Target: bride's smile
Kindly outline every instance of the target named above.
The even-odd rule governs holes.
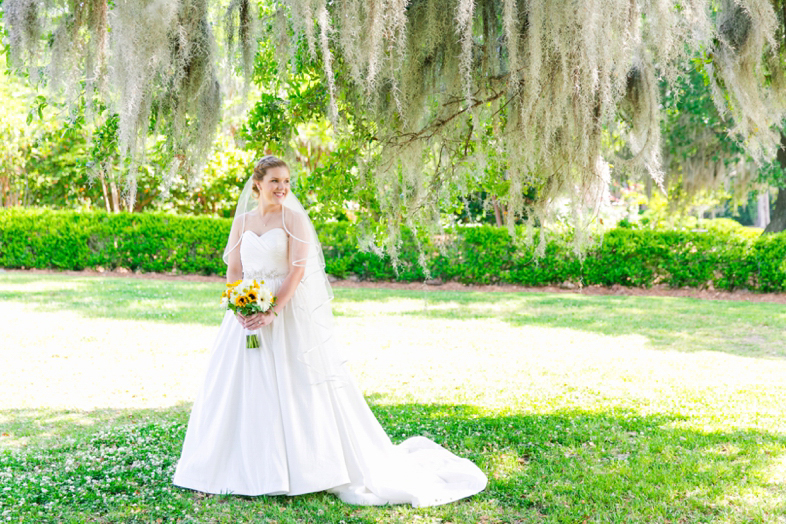
[[[255,182],[259,197],[260,207],[273,205],[276,206],[283,204],[290,190],[290,177],[288,169],[284,167],[275,167],[267,170],[266,176],[261,181]]]

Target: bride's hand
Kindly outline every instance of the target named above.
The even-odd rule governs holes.
[[[249,329],[248,328],[248,324],[247,326],[249,316],[248,318],[239,313],[235,313],[236,318],[243,328]]]
[[[274,315],[269,312],[267,313],[256,313],[245,318],[245,329],[258,329],[269,324],[273,321]]]

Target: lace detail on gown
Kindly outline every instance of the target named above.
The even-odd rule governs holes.
[[[230,311],[226,313],[214,343],[203,386],[195,400],[174,481],[176,485],[204,492],[249,495],[292,495],[327,490],[349,503],[366,505],[401,504],[424,506],[448,503],[482,491],[488,481],[480,469],[467,459],[460,458],[425,437],[414,437],[394,446],[369,408],[342,361],[334,355],[312,350],[314,326],[302,284],[272,323],[260,330],[261,348],[245,348],[245,332]],[[262,278],[275,294],[288,271],[287,233],[282,229],[273,229],[260,236],[248,231],[243,234],[240,251],[245,277]],[[338,375],[338,380],[321,380],[315,369]],[[323,351],[334,351],[332,344]]]

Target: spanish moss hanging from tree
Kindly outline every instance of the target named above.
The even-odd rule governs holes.
[[[700,55],[718,110],[734,121],[733,132],[754,159],[770,160],[775,156],[785,104],[778,34],[780,24],[770,0],[582,0],[571,3],[534,0],[282,0],[273,2],[279,71],[286,71],[301,41],[322,64],[330,96],[329,113],[338,131],[342,131],[342,112],[365,110],[376,125],[376,140],[369,150],[366,176],[372,176],[394,240],[401,223],[438,226],[440,202],[466,186],[492,156],[502,160],[496,197],[506,208],[509,227],[523,216],[548,223],[558,198],[568,196],[578,246],[586,244],[587,225],[606,196],[610,158],[604,158],[604,135],[611,127],[625,134],[628,156],[613,159],[615,169],[642,169],[661,184],[659,81],[674,82],[686,60]],[[215,26],[222,20],[221,44],[250,78],[260,4],[234,0],[220,7],[203,0],[118,0],[110,5],[104,0],[57,2],[53,0],[6,0],[3,4],[15,64],[76,103],[83,81],[87,99],[98,98],[119,113],[119,143],[133,161],[145,152],[142,142],[151,124],[171,138],[173,156],[197,167],[210,148],[219,120],[221,101]],[[130,169],[128,197],[134,199],[134,169]]]

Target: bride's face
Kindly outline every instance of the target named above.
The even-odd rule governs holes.
[[[261,182],[256,182],[257,188],[260,196],[259,199],[260,203],[264,203],[277,205],[283,203],[290,189],[290,175],[287,167],[274,167],[267,170],[265,175]]]

